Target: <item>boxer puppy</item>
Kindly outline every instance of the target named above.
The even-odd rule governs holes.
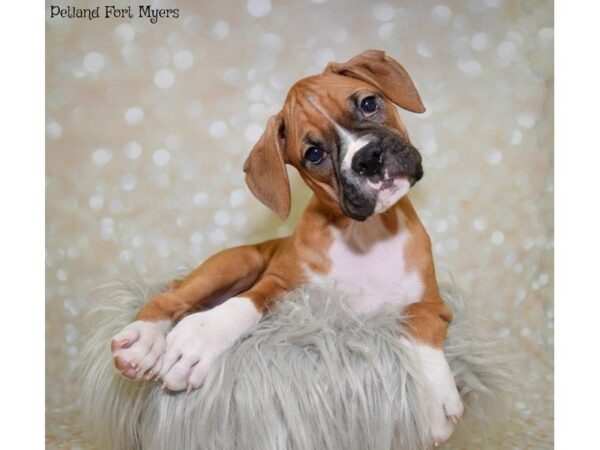
[[[411,142],[395,106],[418,113],[425,110],[416,88],[404,68],[381,51],[369,50],[342,64],[330,63],[321,74],[300,80],[290,90],[281,111],[269,119],[265,132],[251,152],[244,166],[247,184],[254,195],[282,219],[286,219],[290,211],[290,187],[285,165],[294,166],[314,193],[292,236],[225,250],[211,257],[184,279],[172,283],[170,290],[153,298],[139,311],[136,320],[115,336],[112,345],[115,365],[122,375],[138,381],[160,376],[164,387],[174,391],[199,387],[212,362],[238,339],[252,332],[265,313],[288,292],[304,284],[330,282],[348,295],[350,305],[356,312],[369,312],[384,303],[392,303],[404,308],[413,342],[409,342],[420,359],[434,399],[429,406],[431,439],[434,444],[447,440],[463,411],[463,406],[443,351],[446,329],[453,315],[441,298],[436,280],[430,240],[406,194],[423,175],[420,155]]]

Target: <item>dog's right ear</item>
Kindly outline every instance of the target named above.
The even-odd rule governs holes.
[[[269,118],[266,129],[252,150],[244,164],[245,180],[250,190],[257,199],[272,210],[284,221],[289,215],[291,206],[290,186],[285,164],[284,152],[285,148],[285,129],[281,113]]]
[[[365,81],[380,89],[393,103],[402,108],[412,112],[421,113],[425,111],[425,107],[413,82],[405,69],[395,60],[380,50],[368,50],[343,63],[330,62],[324,70]]]

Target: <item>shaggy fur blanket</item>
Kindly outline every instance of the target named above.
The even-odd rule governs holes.
[[[202,387],[188,394],[163,392],[158,383],[137,384],[122,377],[113,368],[110,350],[110,338],[132,320],[143,303],[165,285],[150,286],[140,281],[124,280],[98,289],[99,305],[90,315],[90,335],[77,363],[78,379],[82,382],[81,417],[84,427],[101,448],[116,450],[191,450],[195,449],[302,450],[381,450],[396,449],[417,450],[426,448],[424,410],[429,394],[418,365],[399,341],[399,335],[406,332],[398,325],[403,319],[401,310],[386,307],[368,315],[356,316],[346,305],[343,296],[334,290],[309,288],[290,293],[250,336],[235,345],[215,362]],[[442,288],[444,298],[455,312],[455,318],[449,328],[445,351],[465,406],[465,416],[448,444],[448,448],[484,448],[485,430],[497,415],[498,405],[512,388],[506,356],[499,343],[482,332],[478,321],[470,317],[461,297],[452,284]]]

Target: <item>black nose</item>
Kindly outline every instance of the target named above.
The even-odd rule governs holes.
[[[364,176],[371,176],[380,174],[383,166],[383,149],[378,145],[368,144],[354,155],[352,162],[352,168],[354,172]]]

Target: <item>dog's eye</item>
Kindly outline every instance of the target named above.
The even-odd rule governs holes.
[[[304,157],[306,160],[314,164],[318,164],[323,160],[324,156],[324,152],[320,149],[318,147],[312,146],[305,152]]]
[[[379,107],[377,102],[377,98],[374,96],[369,96],[360,101],[360,108],[364,115],[368,117],[374,114],[378,111]]]

